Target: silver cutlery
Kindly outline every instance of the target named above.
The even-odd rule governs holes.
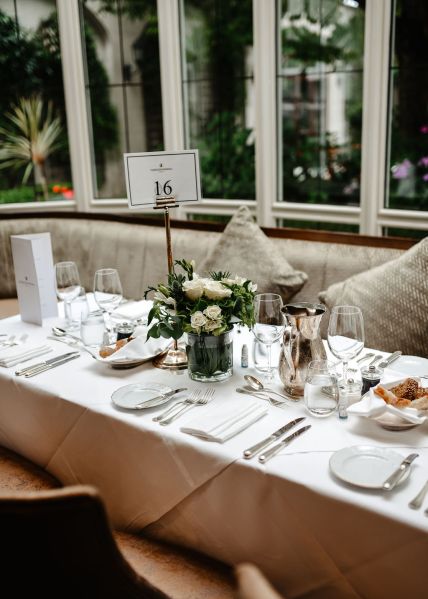
[[[249,389],[243,388],[235,388],[236,392],[252,396],[261,399],[269,401],[271,405],[278,406],[287,406],[287,403],[278,399],[271,397],[268,392],[264,391],[254,391]]]
[[[159,425],[168,425],[178,418],[182,414],[194,407],[199,406],[206,405],[212,398],[215,392],[214,388],[209,388],[198,398],[192,402],[188,404],[183,406],[179,411],[173,414],[169,417],[165,419],[159,421]]]
[[[412,453],[407,456],[401,463],[397,469],[386,479],[382,486],[383,489],[388,491],[392,490],[402,477],[405,471],[409,468],[411,464],[420,454]]]
[[[48,360],[31,365],[16,371],[14,375],[19,376],[23,375],[32,370],[34,370],[47,365],[53,364],[57,361],[59,361],[76,354],[77,352],[68,352],[68,353],[57,356]]]
[[[375,354],[373,353],[367,353],[367,354],[363,356],[357,360],[355,361],[358,363],[362,362],[373,357],[374,357]]]
[[[289,398],[273,389],[265,386],[260,380],[255,377],[251,375],[245,375],[244,378],[249,385],[253,390],[258,391],[272,393],[281,397],[283,401],[287,402]]]
[[[386,368],[388,366],[402,355],[402,351],[396,351],[387,358],[378,364],[378,367],[382,368]]]
[[[286,446],[293,440],[299,436],[303,433],[311,428],[311,425],[308,425],[298,430],[294,433],[275,445],[270,449],[258,457],[258,461],[263,464],[264,464],[278,453],[282,449]]]
[[[44,366],[41,366],[35,369],[29,371],[23,375],[25,378],[29,378],[51,369],[75,359],[80,357],[80,353],[77,353],[62,360],[54,362],[53,364],[49,364]]]
[[[243,458],[250,459],[254,456],[260,451],[282,436],[286,432],[297,424],[305,419],[305,417],[300,417],[291,421],[277,430],[269,436],[251,447],[243,451]]]
[[[201,393],[200,389],[195,389],[183,400],[176,402],[165,411],[151,419],[155,422],[158,422],[172,414],[178,406],[187,404],[191,404],[195,401],[200,397]]]
[[[426,495],[428,491],[428,481],[427,481],[420,491],[415,497],[414,499],[409,502],[408,506],[412,509],[418,509],[421,507]]]
[[[373,358],[369,364],[369,366],[374,365],[377,361],[382,360],[384,356],[380,354],[378,354]]]
[[[146,408],[152,406],[152,404],[157,405],[156,402],[160,399],[164,399],[173,397],[176,394],[187,390],[187,388],[178,388],[166,393],[157,395],[157,396],[149,400],[147,400],[135,405],[136,410],[137,409],[141,407],[142,407]]]

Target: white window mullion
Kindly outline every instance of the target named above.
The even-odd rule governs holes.
[[[368,235],[381,235],[381,228],[378,218],[379,212],[383,209],[386,183],[385,179],[387,152],[387,146],[389,74],[389,59],[391,8],[391,0],[370,0],[366,4],[364,58],[363,109],[361,184],[361,208],[360,233]]]
[[[253,0],[253,34],[254,56],[255,108],[256,115],[255,126],[256,135],[255,152],[257,217],[259,226],[274,226],[272,207],[277,197],[277,134],[276,99],[276,0]]]
[[[81,31],[78,0],[57,0],[58,19],[62,61],[64,88],[71,166],[73,185],[77,209],[83,211],[89,210],[93,196],[93,183],[92,160],[86,98]]]
[[[162,96],[163,123],[164,145],[165,150],[178,151],[185,148],[184,137],[184,121],[182,87],[180,35],[179,20],[179,0],[157,0],[157,7],[159,36],[161,80]]]

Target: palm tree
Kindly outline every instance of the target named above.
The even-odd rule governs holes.
[[[0,149],[0,168],[9,168],[18,169],[25,166],[22,182],[26,183],[33,169],[34,173],[35,183],[41,185],[43,191],[44,199],[48,200],[48,187],[45,172],[45,163],[49,155],[59,148],[60,144],[58,140],[62,132],[61,118],[52,115],[52,104],[49,103],[44,116],[44,104],[41,96],[34,96],[30,98],[21,98],[17,105],[13,106],[11,111],[5,115],[10,122],[10,128],[0,127],[1,144]]]

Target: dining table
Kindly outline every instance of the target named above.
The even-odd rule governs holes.
[[[428,423],[395,432],[381,426],[376,420],[352,414],[340,419],[337,412],[326,418],[317,418],[307,412],[303,400],[277,403],[238,393],[236,389],[245,385],[244,374],[260,376],[251,365],[242,368],[240,360],[243,343],[251,347],[253,334],[243,327],[235,327],[233,376],[221,382],[201,383],[190,379],[186,370],[171,371],[153,367],[151,360],[131,369],[116,369],[96,359],[83,347],[78,358],[29,378],[16,375],[17,366],[0,368],[0,443],[40,465],[66,485],[91,484],[98,488],[115,528],[135,531],[197,550],[231,565],[246,562],[255,563],[286,597],[332,597],[335,590],[344,597],[423,599],[428,593],[428,518],[425,512],[428,502],[416,511],[408,505],[428,479]],[[330,459],[342,449],[368,447],[393,451],[404,457],[411,453],[418,453],[407,478],[390,491],[362,487],[340,479],[330,468]],[[245,429],[221,443],[182,432],[205,414],[226,414],[231,406],[242,406],[251,401],[264,408],[262,416]],[[51,350],[46,359],[71,350],[59,340],[52,339],[52,327],[62,323],[61,318],[44,319],[42,326],[26,323],[17,315],[0,321],[0,333],[38,345],[48,345]],[[137,383],[187,389],[162,405],[140,410],[119,407],[111,398],[120,388]],[[300,417],[311,427],[264,464],[256,458],[246,460],[242,452],[290,421]],[[194,406],[166,427],[152,419],[191,391],[213,389],[209,405]],[[398,360],[384,371],[384,381],[405,378]],[[280,393],[283,389],[277,374],[270,385]],[[45,357],[26,362],[22,366],[38,362]]]

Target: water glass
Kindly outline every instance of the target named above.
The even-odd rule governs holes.
[[[67,314],[70,312],[70,302],[76,298],[81,292],[80,278],[77,266],[74,262],[70,261],[55,263],[55,275],[56,291],[58,298],[64,302],[64,307],[66,318],[66,330],[72,330],[75,326]]]
[[[70,302],[65,303],[65,315],[68,322],[70,322],[70,328],[75,329],[80,329],[81,321],[88,316],[89,312],[89,306],[86,294],[84,287],[80,287],[80,291],[78,296]]]
[[[272,381],[274,370],[272,366],[272,345],[280,339],[283,333],[285,318],[281,310],[283,305],[281,296],[277,294],[267,293],[256,295],[254,299],[254,311],[255,323],[253,327],[253,333],[257,342],[265,346],[267,351],[267,356],[268,366],[264,378],[268,381]]]
[[[101,311],[97,311],[88,313],[85,318],[82,318],[80,328],[81,338],[85,346],[94,347],[98,347],[103,344],[105,328],[105,325],[103,315]]]
[[[338,407],[339,397],[339,389],[336,375],[334,369],[334,365],[330,362],[326,360],[316,360],[310,362],[307,371],[304,390],[304,400],[306,408],[310,414],[316,417],[326,417],[334,413]]]
[[[269,371],[268,356],[268,351],[267,346],[260,342],[256,339],[254,339],[252,349],[253,367],[260,373],[265,374]],[[271,353],[272,369],[277,369],[281,352],[281,344],[279,340],[272,344],[271,349]]]
[[[109,333],[109,341],[113,343],[113,326],[111,322],[111,314],[119,305],[123,297],[122,287],[118,271],[112,268],[105,268],[96,271],[94,278],[94,298],[99,307],[104,313],[106,326]]]

